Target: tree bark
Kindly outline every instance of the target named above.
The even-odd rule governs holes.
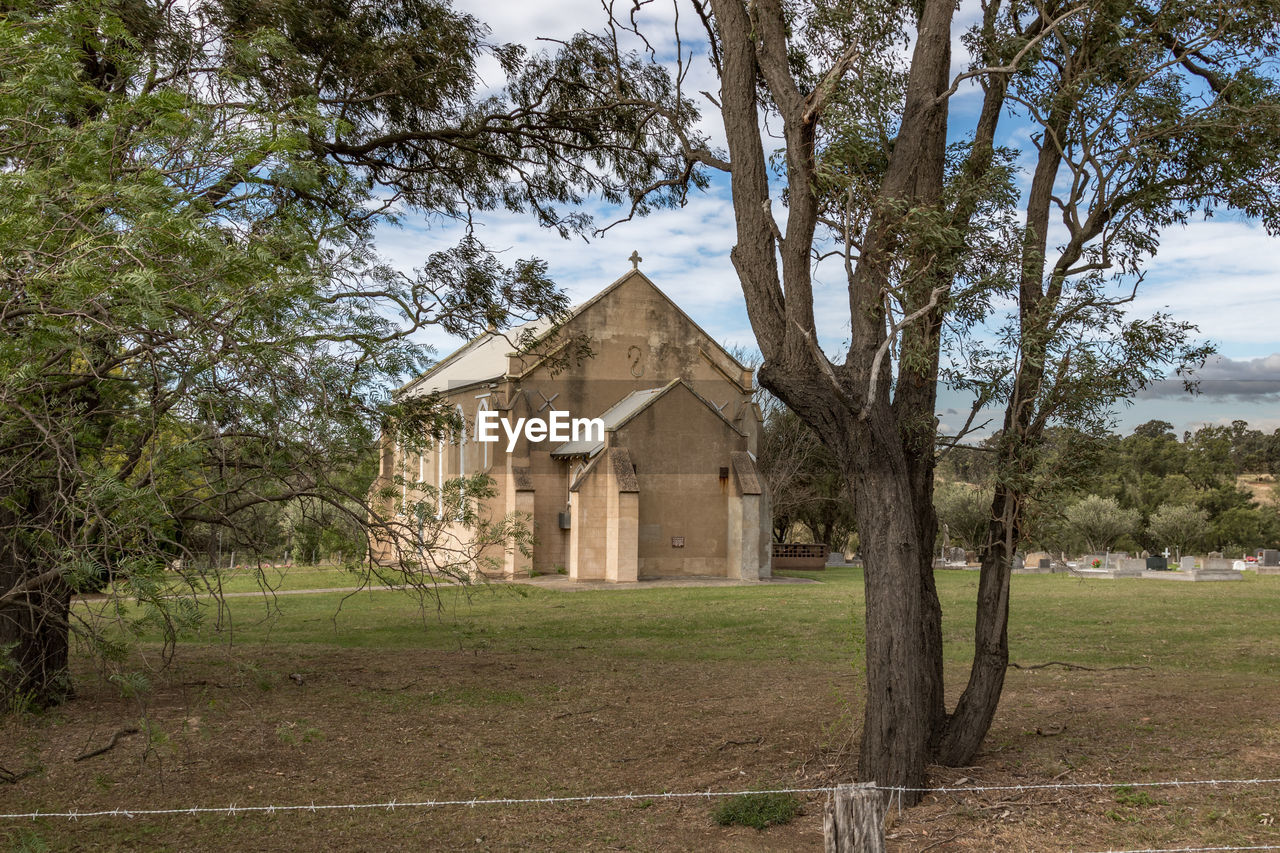
[[[867,690],[858,773],[864,779],[884,780],[881,784],[924,787],[931,756],[930,746],[941,705],[941,642],[934,632],[941,626],[931,574],[921,571],[921,564],[930,561],[932,537],[920,537],[919,511],[890,457],[863,453],[857,476],[865,494],[858,499],[858,516],[864,553],[865,583]],[[914,804],[922,795],[904,791],[903,803]]]
[[[862,255],[849,284],[851,344],[844,364],[831,365],[817,344],[810,265],[817,214],[814,138],[821,111],[820,92],[801,93],[787,61],[786,19],[777,0],[711,0],[721,39],[721,102],[732,163],[731,174],[737,241],[731,256],[742,285],[752,326],[764,357],[759,380],[812,427],[832,453],[854,499],[866,565],[867,696],[860,761],[861,778],[909,788],[923,788],[937,732],[943,721],[941,614],[931,569],[936,523],[932,506],[936,380],[941,314],[933,305],[948,271],[931,265],[930,249],[913,250],[900,230],[904,211],[934,208],[941,200],[945,161],[947,103],[943,97],[950,65],[951,0],[928,0],[923,4],[901,124]],[[785,230],[779,228],[771,213],[768,166],[760,139],[757,86],[765,84],[781,116],[786,141],[788,198]],[[889,330],[884,303],[896,264],[904,251],[917,273],[909,278],[904,310],[926,312],[901,339],[915,369],[901,370],[895,389],[890,379],[892,356],[885,358],[897,330]],[[905,793],[903,802],[916,803],[920,793]]]

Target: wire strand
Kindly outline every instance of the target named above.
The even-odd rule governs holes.
[[[36,812],[0,814],[0,820],[16,820],[46,818],[77,819],[107,817],[125,817],[130,818],[156,816],[306,812],[414,809],[423,808],[534,805],[670,799],[718,798],[760,794],[814,794],[835,792],[840,786],[824,786],[757,790],[682,792],[661,792],[638,794],[610,794],[555,797],[485,798],[369,803],[269,805],[246,806],[199,806],[160,809],[146,808],[121,808],[94,811]],[[1102,789],[1122,787],[1173,787],[1280,784],[1280,778],[1257,778],[1251,779],[1179,780],[1155,781],[1033,784],[1025,785],[917,788],[909,787],[869,785],[864,788],[900,796],[904,792],[946,794],[1045,790]],[[1210,848],[1177,848],[1176,851],[1276,849],[1280,847]],[[1153,851],[1114,851],[1114,853],[1166,853]]]

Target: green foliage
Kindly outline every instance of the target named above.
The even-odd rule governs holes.
[[[1095,495],[1088,495],[1067,509],[1065,515],[1065,522],[1068,529],[1083,546],[1087,553],[1100,553],[1111,548],[1120,539],[1133,533],[1139,520],[1137,511],[1123,509],[1115,498],[1105,498]]]
[[[947,525],[947,532],[953,542],[961,543],[965,547],[976,551],[984,545],[987,539],[991,509],[992,491],[965,483],[948,482],[940,484],[935,488],[934,503],[939,523]]]
[[[799,811],[799,802],[793,795],[785,793],[749,793],[726,798],[713,810],[713,817],[717,823],[723,826],[740,825],[762,830],[769,826],[789,823]]]
[[[120,691],[121,696],[125,698],[136,698],[151,692],[151,683],[142,673],[131,672],[113,674],[107,679],[116,685]]]
[[[1151,517],[1148,526],[1148,538],[1158,543],[1163,542],[1179,555],[1185,552],[1189,553],[1198,546],[1208,530],[1208,514],[1202,509],[1187,505],[1162,504]]]
[[[1136,427],[1132,434],[1092,436],[1063,427],[1049,429],[1028,480],[1036,484],[1025,511],[1024,536],[1034,547],[1080,553],[1090,547],[1080,527],[1086,507],[1099,508],[1095,499],[1077,508],[1087,496],[1115,501],[1108,514],[1115,516],[1117,508],[1125,522],[1119,532],[1093,542],[1096,550],[1104,540],[1120,548],[1155,552],[1230,551],[1237,553],[1280,545],[1280,505],[1268,500],[1256,501],[1250,492],[1236,485],[1237,447],[1247,447],[1261,433],[1238,421],[1230,430],[1210,426],[1177,437],[1167,421],[1151,421]],[[959,479],[959,473],[995,478],[991,467],[982,463],[994,455],[986,449],[958,447],[949,451],[939,470],[940,479]],[[943,507],[952,485],[938,486],[938,513],[945,519]],[[999,434],[984,442],[983,448],[995,447],[1000,441]]]
[[[290,746],[301,745],[324,740],[324,735],[321,730],[311,725],[305,720],[283,721],[276,727],[276,737],[284,744]]]
[[[1115,802],[1123,806],[1140,807],[1158,805],[1159,801],[1153,798],[1148,791],[1137,789],[1128,785],[1122,785],[1115,788],[1113,793]]]
[[[34,830],[26,827],[21,827],[6,834],[6,840],[12,853],[47,853],[52,849],[42,836]]]
[[[760,439],[759,456],[761,471],[769,487],[775,539],[786,542],[796,524],[803,525],[814,542],[826,543],[836,550],[845,548],[856,527],[854,507],[847,485],[833,454],[821,442],[811,427],[772,397],[765,396],[765,425]]]
[[[638,67],[624,84],[584,60],[608,42],[580,39],[555,54],[528,56],[518,47],[489,44],[484,25],[441,0],[397,0],[377,5],[222,0],[197,8],[161,3],[20,2],[0,19],[0,125],[5,128],[5,166],[0,179],[0,561],[0,606],[28,614],[21,621],[0,620],[0,643],[19,642],[19,671],[0,687],[40,695],[65,668],[66,632],[84,630],[61,613],[68,594],[105,588],[143,602],[152,611],[124,626],[138,632],[163,624],[170,643],[199,620],[163,576],[178,569],[190,589],[212,588],[220,554],[235,550],[249,562],[302,549],[352,562],[369,559],[371,540],[397,539],[403,553],[427,554],[442,525],[405,522],[406,508],[369,494],[378,473],[377,437],[418,445],[449,432],[452,417],[433,398],[388,401],[384,392],[431,363],[419,332],[430,325],[459,336],[565,313],[567,301],[536,258],[502,263],[473,236],[426,258],[415,273],[398,272],[377,255],[371,235],[404,209],[451,217],[493,207],[526,212],[566,233],[589,227],[590,218],[558,209],[594,195],[625,202],[630,188],[681,174],[674,134],[697,116],[686,102],[676,125],[658,129],[650,112],[618,98],[673,97],[667,75]],[[422,588],[473,565],[480,548],[436,561],[414,559],[393,569]],[[446,487],[451,522],[477,521],[473,505],[485,486],[474,480]],[[489,521],[481,541],[528,541],[527,519]],[[510,75],[505,90],[492,92],[476,70],[490,56]],[[683,190],[674,183],[637,208],[679,203]],[[30,581],[40,594],[24,597],[18,587]],[[85,635],[107,653],[105,637]]]

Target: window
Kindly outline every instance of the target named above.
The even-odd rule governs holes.
[[[490,442],[481,442],[482,465],[481,470],[487,472],[490,466]],[[479,413],[489,411],[488,399],[481,399],[477,411],[477,422],[479,419]]]
[[[458,455],[457,466],[458,464],[457,476],[462,479],[466,474],[466,460],[467,440],[465,415],[460,404],[456,409],[460,424],[457,435]],[[458,520],[461,521],[465,512],[465,492],[460,484],[459,496]]]
[[[402,506],[407,500],[407,460],[408,456],[406,447],[400,444],[398,453],[399,459],[399,470],[402,483]]]
[[[458,450],[458,464],[457,473],[458,477],[463,477],[466,473],[466,449],[467,443],[465,415],[460,404],[456,409],[461,425],[456,435]]]
[[[443,439],[437,441],[437,476],[436,480],[437,496],[437,508],[436,517],[438,520],[443,518],[443,489],[445,477],[444,464],[445,457]]]

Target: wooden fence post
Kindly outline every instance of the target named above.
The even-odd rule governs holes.
[[[841,785],[832,792],[824,808],[823,819],[825,853],[885,853],[884,825],[886,804],[883,793],[875,788],[875,781],[856,785]]]

